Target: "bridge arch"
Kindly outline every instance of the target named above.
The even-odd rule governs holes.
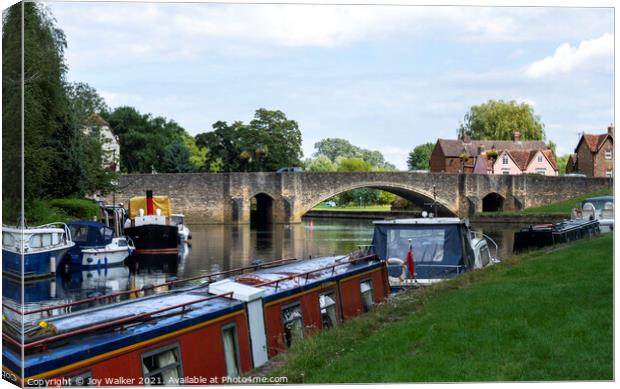
[[[316,206],[334,196],[356,189],[368,188],[381,190],[389,192],[399,196],[420,206],[424,209],[431,211],[431,205],[425,205],[433,202],[433,194],[429,191],[408,185],[391,182],[359,182],[361,183],[346,184],[317,193],[310,197],[306,198],[300,206],[300,210],[298,214],[302,216]],[[451,202],[437,195],[438,213],[441,215],[449,215],[454,216],[458,215],[458,210],[454,209],[450,206]]]
[[[264,192],[260,192],[253,195],[250,199],[250,225],[264,225],[273,223],[274,219],[274,206],[275,200],[274,196]]]
[[[503,211],[505,203],[505,198],[501,195],[495,192],[490,192],[482,198],[482,212],[496,212]]]

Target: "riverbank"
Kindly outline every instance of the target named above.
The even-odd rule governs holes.
[[[371,312],[331,330],[306,338],[275,359],[269,367],[269,376],[288,376],[289,382],[322,383],[512,381],[612,380],[613,373],[613,235],[609,235],[513,257],[496,266],[473,272],[432,287],[407,291],[378,306]]]

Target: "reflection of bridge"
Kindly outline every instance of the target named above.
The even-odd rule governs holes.
[[[356,188],[376,188],[391,192],[420,205],[433,201],[433,191],[436,190],[436,198],[441,212],[464,217],[483,210],[517,210],[525,207],[538,206],[594,191],[611,185],[611,179],[603,178],[568,177],[551,177],[536,175],[472,175],[439,173],[379,172],[327,173],[196,173],[123,175],[120,179],[121,189],[116,198],[126,202],[129,197],[144,194],[146,189],[152,189],[154,194],[171,196],[175,212],[183,213],[192,221],[210,223],[249,223],[252,208],[265,218],[274,222],[294,223],[299,222],[304,214],[318,204],[337,194]]]

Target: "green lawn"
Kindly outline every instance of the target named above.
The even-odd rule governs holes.
[[[612,234],[588,241],[580,241],[571,246],[559,246],[551,250],[516,256],[490,268],[468,273],[456,279],[425,289],[408,291],[379,306],[372,312],[345,323],[335,329],[307,338],[276,358],[269,375],[290,377],[288,382],[322,383],[510,381],[583,380],[611,380],[613,376],[613,275]]]
[[[311,210],[330,211],[343,211],[366,212],[391,212],[391,205],[379,205],[357,206],[331,207],[325,206],[324,204],[320,204]]]
[[[606,188],[588,194],[571,198],[560,202],[538,207],[527,208],[521,211],[516,211],[512,212],[508,211],[504,212],[479,212],[475,214],[478,216],[483,216],[498,217],[518,215],[537,215],[541,216],[550,215],[564,215],[568,217],[570,214],[572,209],[576,207],[580,207],[582,201],[590,197],[609,195],[613,194],[613,188]]]

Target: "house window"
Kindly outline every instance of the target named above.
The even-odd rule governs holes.
[[[289,306],[282,309],[282,319],[284,327],[284,338],[286,346],[289,347],[298,339],[303,338],[303,320],[301,308],[299,302]]]
[[[605,159],[610,160],[612,159],[612,151],[611,149],[607,149],[606,151],[605,149]]]
[[[546,175],[546,169],[544,168],[538,168],[535,170],[536,174]]]
[[[337,307],[334,292],[330,292],[319,295],[319,300],[321,317],[323,328],[330,328],[335,326],[338,324],[337,315]]]
[[[68,385],[66,386],[93,386],[92,378],[92,374],[91,371],[87,371],[79,374],[78,374],[68,377]]]
[[[611,169],[607,169],[606,173],[606,177],[613,177],[613,170]]]
[[[175,344],[142,354],[142,364],[144,380],[144,384],[149,385],[179,385],[179,379],[182,375],[182,368],[181,355],[179,345]]]
[[[543,162],[543,158],[540,154],[537,158],[538,163],[539,162]]]
[[[370,279],[368,279],[360,282],[360,287],[364,311],[366,312],[370,310],[374,304],[373,292],[372,283]]]
[[[224,347],[224,352],[227,371],[228,377],[235,377],[239,375],[239,358],[238,345],[236,325],[234,323],[225,326],[222,328],[222,332]]]
[[[508,165],[508,156],[504,155],[502,158],[502,164],[504,165]]]
[[[504,175],[508,175],[510,174],[510,170],[505,168],[503,169],[502,170],[502,174]]]

